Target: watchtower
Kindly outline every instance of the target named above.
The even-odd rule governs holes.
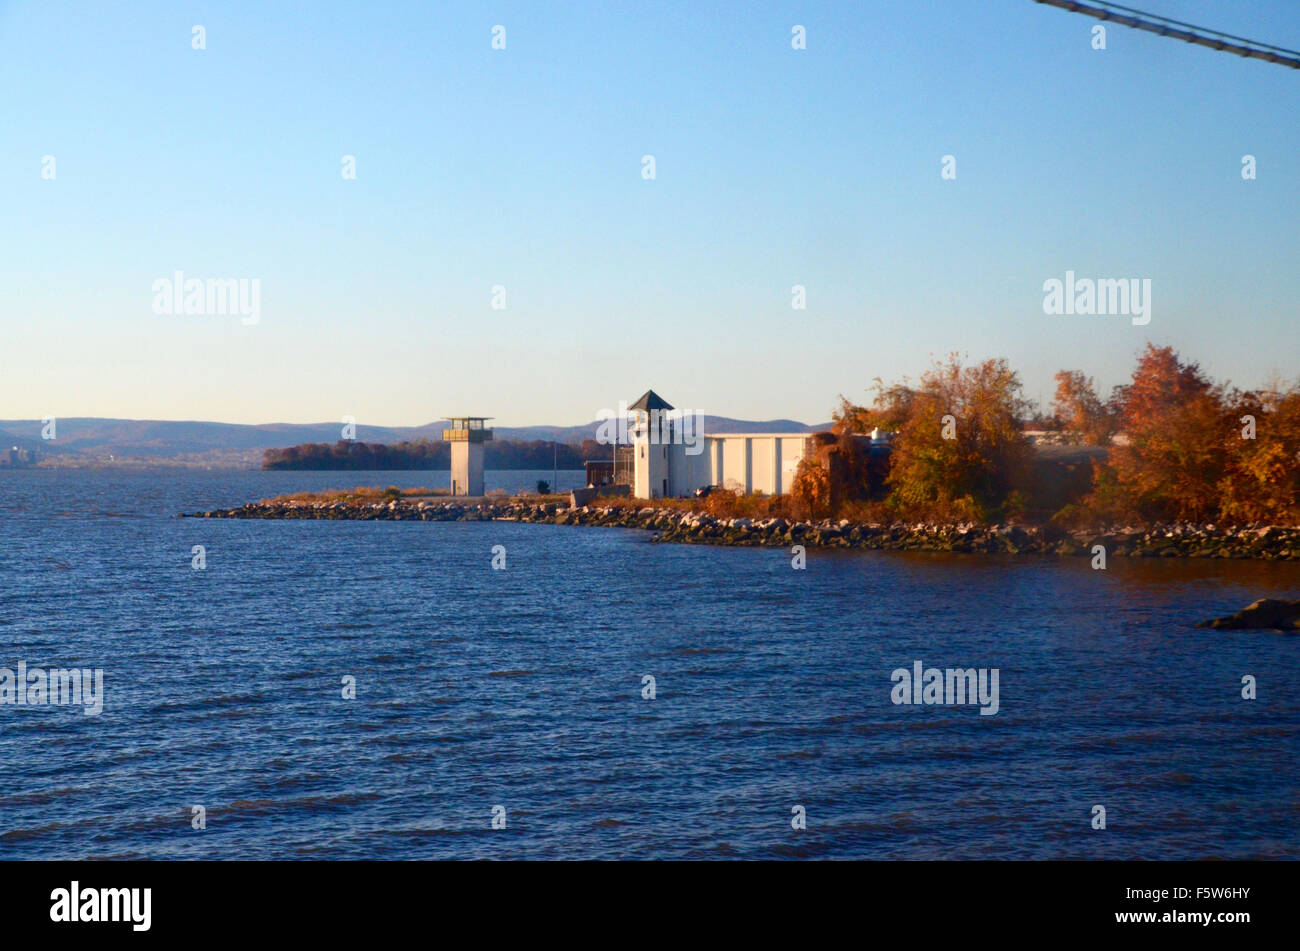
[[[483,424],[492,417],[445,417],[450,423],[450,427],[443,430],[443,440],[451,443],[451,495],[483,496],[484,492],[484,443],[493,438],[493,431]]]
[[[672,493],[670,451],[679,452],[681,445],[673,445],[673,420],[666,415],[674,408],[651,389],[628,408],[633,417],[632,439],[636,454],[633,492],[637,498],[669,497]]]

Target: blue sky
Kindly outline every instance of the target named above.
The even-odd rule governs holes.
[[[579,422],[653,387],[677,406],[744,418],[827,419],[839,393],[864,400],[873,377],[917,376],[933,355],[1006,356],[1021,372],[1029,397],[1050,396],[1056,369],[1083,368],[1107,388],[1123,380],[1146,341],[1172,344],[1217,376],[1245,386],[1297,370],[1300,281],[1300,72],[1111,26],[1105,52],[1090,48],[1091,20],[1024,0],[881,0],[855,3],[0,3],[0,195],[7,225],[0,232],[0,418],[99,416],[248,422],[337,420],[399,426],[464,412],[495,416],[500,425]],[[1134,0],[1134,6],[1282,46],[1300,49],[1300,5],[1289,0]],[[1043,282],[1071,270],[1088,277],[1152,279],[1152,321],[1043,314]],[[190,277],[259,279],[261,317],[155,315],[151,284],[179,269]],[[1242,181],[1242,155],[1256,156],[1258,179]],[[792,25],[807,28],[807,50],[791,50]],[[792,285],[807,287],[807,310],[791,309]],[[940,178],[942,156],[956,156],[957,179]],[[506,310],[491,309],[492,285],[506,287]],[[356,156],[356,180],[342,179],[341,156]],[[506,27],[506,50],[491,50],[493,25]],[[206,50],[191,48],[192,25],[205,26]],[[641,178],[644,154],[656,156],[656,179]],[[55,156],[56,178],[41,178],[43,156]]]

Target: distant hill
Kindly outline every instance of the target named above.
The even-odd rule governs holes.
[[[57,418],[56,440],[41,441],[41,420],[0,420],[0,449],[15,445],[30,449],[38,446],[52,461],[74,463],[83,458],[103,463],[111,456],[118,462],[126,459],[163,461],[183,457],[196,463],[248,466],[260,457],[261,450],[310,443],[334,443],[341,437],[341,423],[288,424],[280,423],[253,425],[197,421],[152,421],[75,417]],[[578,445],[585,439],[595,438],[599,422],[571,426],[493,427],[496,438],[528,441],[542,439]],[[829,428],[829,423],[813,426],[790,420],[747,421],[725,417],[705,416],[705,432],[810,432]],[[358,442],[391,443],[422,439],[438,440],[448,421],[437,421],[414,427],[355,426]]]
[[[13,434],[4,430],[0,430],[0,452],[15,446],[24,449],[28,449],[33,448],[31,440]]]

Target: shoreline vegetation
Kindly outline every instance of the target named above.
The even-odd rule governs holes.
[[[1300,382],[1273,381],[1251,392],[1211,380],[1197,364],[1184,361],[1172,348],[1149,345],[1139,356],[1131,379],[1103,400],[1091,379],[1079,370],[1060,370],[1051,415],[1032,415],[1018,376],[1002,358],[964,367],[956,355],[934,363],[916,384],[875,382],[875,400],[867,407],[843,400],[816,456],[802,461],[791,494],[796,515],[879,518],[884,512],[901,521],[994,523],[1024,521],[1082,530],[1114,525],[1154,526],[1172,523],[1229,526],[1300,526]],[[895,434],[885,472],[873,472],[857,435],[878,428]]]
[[[432,520],[506,520],[651,529],[657,540],[694,543],[1005,553],[1040,553],[1105,557],[1183,557],[1300,560],[1300,383],[1272,382],[1259,390],[1244,392],[1213,381],[1171,349],[1149,345],[1139,357],[1131,380],[1103,400],[1081,370],[1060,371],[1052,415],[1031,416],[1017,375],[1001,358],[963,367],[956,354],[932,365],[916,384],[875,382],[875,402],[864,407],[842,398],[830,432],[816,433],[787,495],[767,496],[718,488],[703,498],[642,500],[608,496],[579,507],[561,496],[491,494],[483,499],[449,498],[444,491],[360,488],[347,492],[298,494],[196,515],[201,517]],[[867,434],[878,429],[893,434],[887,453],[873,452]]]

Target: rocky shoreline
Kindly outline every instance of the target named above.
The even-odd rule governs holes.
[[[1054,526],[1016,525],[858,523],[846,521],[793,521],[781,518],[727,518],[673,508],[583,507],[511,499],[472,501],[434,500],[352,500],[322,501],[289,499],[247,504],[241,507],[188,514],[183,517],[218,518],[450,521],[504,521],[642,529],[655,532],[654,541],[739,546],[793,547],[1007,554],[1049,554],[1065,556],[1093,556],[1093,546],[1103,545],[1108,557],[1184,557],[1300,561],[1300,528],[1276,526],[1220,527],[1212,525],[1168,524],[1144,528],[1118,527],[1104,531],[1067,531]]]

